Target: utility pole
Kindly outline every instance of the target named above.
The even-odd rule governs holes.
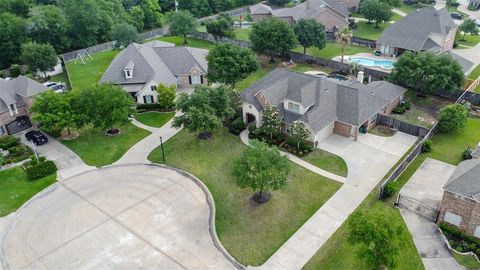
[[[165,162],[165,155],[164,151],[163,142],[162,136],[158,137],[160,138],[161,146],[163,161],[164,164]]]
[[[37,151],[35,146],[33,142],[33,140],[29,141],[31,142],[32,147],[34,151],[35,156],[37,161],[38,164],[39,162],[39,160]]]

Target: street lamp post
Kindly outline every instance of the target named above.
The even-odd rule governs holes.
[[[33,140],[30,141],[35,155],[35,156],[38,164],[39,161],[38,154],[35,146],[33,142]]]
[[[161,146],[163,161],[164,164],[165,162],[165,156],[163,144],[163,140],[162,136],[158,137],[160,138]]]

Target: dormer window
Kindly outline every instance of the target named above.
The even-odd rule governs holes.
[[[12,104],[10,104],[8,108],[9,108],[9,112],[11,116],[16,115],[14,114],[18,114],[18,110],[16,104],[14,103]]]
[[[125,70],[125,75],[127,79],[128,79],[132,78],[132,74],[131,70]]]
[[[127,79],[131,79],[133,76],[134,63],[131,61],[129,61],[124,69],[125,77]]]
[[[300,113],[300,105],[292,102],[288,102],[287,108],[288,110],[296,113]]]

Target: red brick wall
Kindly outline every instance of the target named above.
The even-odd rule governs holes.
[[[447,211],[462,217],[462,220],[459,228],[468,234],[473,235],[475,230],[476,226],[480,226],[480,204],[468,198],[462,197],[448,191],[444,191],[438,222],[444,221],[444,216]]]

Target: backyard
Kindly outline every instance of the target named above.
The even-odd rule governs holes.
[[[164,113],[158,112],[146,112],[144,113],[139,113],[135,115],[135,119],[141,123],[148,126],[159,128],[166,124],[166,123],[172,119],[175,114],[174,112],[168,112]]]
[[[327,41],[325,48],[321,49],[313,47],[307,49],[307,54],[313,56],[327,59],[331,59],[341,54],[341,49],[339,45],[333,41]],[[359,53],[368,53],[372,52],[372,49],[362,46],[354,45],[350,45],[345,48],[345,55],[353,55]],[[296,52],[303,53],[303,47],[299,47],[293,50]]]
[[[223,245],[237,260],[246,265],[259,265],[266,261],[291,235],[337,191],[341,184],[313,173],[293,164],[288,183],[284,189],[274,192],[271,200],[266,205],[258,205],[252,202],[251,197],[254,192],[250,189],[240,189],[236,183],[231,173],[234,160],[240,156],[246,146],[241,143],[240,139],[224,130],[216,131],[212,139],[204,141],[198,140],[196,136],[183,130],[164,144],[166,161],[168,165],[183,169],[193,174],[204,182],[212,194],[216,204],[216,231]],[[161,149],[157,148],[150,154],[149,158],[152,162],[161,163]]]
[[[150,134],[150,132],[146,130],[137,127],[132,124],[127,124],[120,127],[121,134],[113,137],[106,136],[103,130],[101,130],[89,127],[79,130],[80,135],[77,139],[71,140],[64,140],[60,142],[72,150],[88,165],[98,167],[111,164],[120,159],[126,151],[138,142]]]
[[[71,88],[84,88],[93,85],[99,81],[110,64],[113,59],[119,51],[117,50],[108,50],[110,51],[100,52],[92,55],[92,59],[86,59],[84,64],[80,61],[70,61],[66,63],[67,68],[71,79]]]
[[[356,37],[373,40],[377,40],[381,38],[380,37],[383,31],[390,25],[388,22],[386,23],[379,24],[379,28],[376,28],[376,27],[375,23],[370,23],[363,21],[361,21],[357,23],[357,28],[353,30],[353,35]]]
[[[0,217],[6,216],[10,213],[15,211],[27,201],[36,194],[47,187],[56,182],[56,174],[53,174],[44,178],[33,181],[27,179],[25,171],[20,167],[16,167],[14,168],[0,171]]]

